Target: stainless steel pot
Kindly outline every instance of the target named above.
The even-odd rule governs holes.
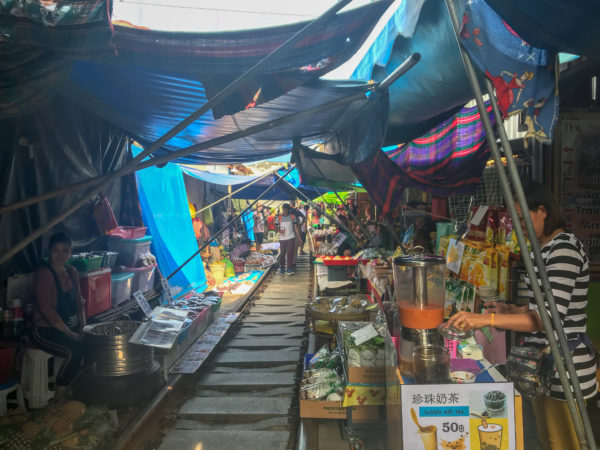
[[[92,365],[93,374],[100,376],[124,376],[150,370],[153,364],[153,348],[135,344],[130,344],[128,341],[139,326],[141,322],[125,321],[108,322],[85,326],[83,330],[88,351]]]

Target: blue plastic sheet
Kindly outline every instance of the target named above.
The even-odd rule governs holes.
[[[254,224],[253,214],[253,210],[251,209],[243,214],[242,216],[242,220],[244,224],[248,238],[252,241],[256,240],[254,234],[253,230]]]
[[[210,110],[171,139],[152,155],[159,157],[184,148],[220,137],[345,97],[357,95],[358,100],[304,117],[228,143],[217,144],[188,156],[179,158],[175,162],[183,164],[224,164],[243,163],[274,158],[290,153],[294,137],[303,137],[302,142],[306,145],[327,142],[332,153],[341,153],[351,163],[371,157],[382,143],[388,106],[387,94],[360,96],[367,89],[362,82],[315,80],[271,101],[215,121]],[[89,61],[76,61],[68,79],[60,88],[68,98],[83,105],[97,115],[116,125],[142,145],[148,146],[207,101],[205,87],[195,76],[127,66],[119,66]]]
[[[284,175],[286,171],[285,169],[281,169],[276,172],[297,189],[301,184],[300,174],[297,168],[296,168],[287,174],[288,175],[282,176]]]
[[[149,229],[149,234],[153,235],[152,252],[157,258],[159,268],[163,275],[168,276],[191,256],[198,248],[189,212],[186,192],[181,169],[177,164],[168,164],[162,168],[152,167],[136,172],[140,201],[144,223]],[[206,278],[201,258],[199,254],[169,280],[170,286],[176,286],[186,289],[192,287],[201,291],[206,288]]]
[[[219,185],[229,185],[233,186],[248,183],[260,177],[261,175],[246,176],[240,175],[234,175],[215,173],[208,172],[198,169],[193,166],[181,165],[183,172],[187,175],[206,182]]]

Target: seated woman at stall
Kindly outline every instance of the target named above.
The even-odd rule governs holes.
[[[34,328],[32,337],[35,345],[44,351],[65,360],[57,375],[55,390],[55,397],[59,398],[65,394],[67,388],[72,382],[78,373],[84,356],[83,337],[82,330],[85,325],[85,318],[83,310],[84,301],[80,293],[78,273],[74,267],[66,264],[72,253],[72,246],[70,237],[65,232],[58,232],[51,237],[49,243],[49,260],[38,268],[35,274],[34,285],[34,292],[37,306],[34,311]]]
[[[542,257],[567,339],[582,392],[585,399],[593,398],[597,392],[595,353],[586,331],[587,316],[585,310],[588,303],[589,261],[581,242],[574,234],[565,231],[565,221],[553,196],[542,184],[532,182],[525,189],[528,211],[522,212],[517,203],[516,208],[524,229],[523,214],[529,213],[541,248]],[[465,331],[490,326],[521,332],[518,344],[545,349],[548,344],[529,279],[526,278],[530,302],[524,310],[517,306],[491,302],[491,306],[486,305],[489,313],[483,314],[460,312],[451,317],[447,324]],[[554,373],[548,395],[542,395],[532,400],[539,438],[544,449],[579,449],[578,441],[565,399],[565,395],[557,374]]]

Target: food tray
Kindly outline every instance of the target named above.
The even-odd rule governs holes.
[[[72,256],[68,263],[74,267],[80,272],[90,272],[98,269],[102,266],[103,256],[102,256],[87,253],[83,254],[77,254]]]
[[[350,257],[346,259],[335,259],[335,257],[328,257],[330,258],[323,256],[325,257],[321,257],[322,260],[324,265],[329,266],[353,266],[358,265],[359,261],[358,259],[354,259]],[[340,257],[343,258],[345,257]]]
[[[315,322],[319,320],[328,321],[330,322],[334,334],[337,334],[337,323],[340,321],[369,321],[371,316],[370,310],[366,310],[357,312],[343,313],[335,313],[325,312],[313,309],[311,306],[306,306],[306,315],[311,322],[313,330],[316,330],[315,326]]]
[[[114,237],[125,239],[136,239],[144,237],[146,233],[147,227],[120,226],[108,231],[108,235]]]

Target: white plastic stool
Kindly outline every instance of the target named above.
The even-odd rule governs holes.
[[[60,367],[60,363],[63,359],[55,357],[35,347],[27,347],[23,359],[21,380],[24,396],[30,409],[36,409],[45,407],[50,399],[54,398],[55,392],[51,390],[49,384],[56,381],[56,375]],[[52,360],[53,365],[52,376],[49,375],[48,361]]]
[[[16,404],[18,409],[25,410],[25,405],[22,391],[21,386],[17,383],[13,381],[0,386],[0,416],[5,416],[8,412],[8,408],[9,404]],[[17,399],[9,399],[8,395],[14,392]]]
[[[272,230],[271,229],[268,233],[267,238],[268,241],[274,241],[276,236],[276,232]]]

